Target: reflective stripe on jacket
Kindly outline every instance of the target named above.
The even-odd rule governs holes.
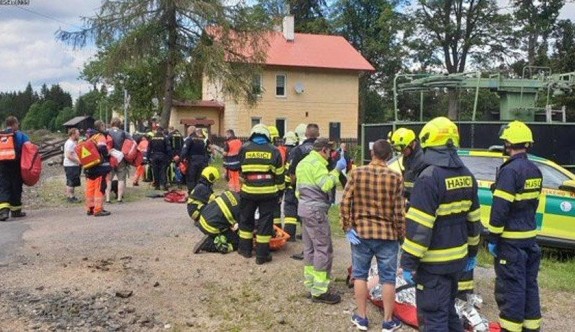
[[[471,172],[461,163],[461,167],[448,167],[430,166],[424,169],[416,181],[411,196],[410,207],[406,215],[406,237],[402,246],[403,252],[401,260],[402,267],[411,270],[415,270],[419,267],[425,268],[428,272],[442,274],[462,271],[466,263],[467,256],[476,256],[481,229],[477,182]],[[457,154],[454,149],[452,153]]]
[[[240,169],[241,175],[244,181],[241,187],[241,191],[242,195],[263,197],[270,196],[277,196],[278,192],[285,190],[284,176],[285,170],[282,162],[280,153],[276,147],[270,144],[257,144],[250,141],[243,145],[240,151]]]
[[[299,200],[299,204],[324,208],[329,208],[330,204],[330,195],[332,190],[336,185],[338,181],[339,171],[335,170],[330,172],[327,168],[328,161],[315,151],[311,151],[308,156],[301,160],[296,169],[297,184],[296,185],[296,195]]]
[[[490,241],[496,243],[500,238],[505,240],[530,243],[535,239],[537,232],[536,212],[542,187],[542,174],[538,167],[532,162],[528,160],[527,154],[521,153],[510,158],[501,166],[496,179],[490,218],[488,229],[490,233]]]

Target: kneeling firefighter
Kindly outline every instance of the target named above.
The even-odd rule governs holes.
[[[205,235],[194,247],[195,255],[201,251],[227,253],[234,251],[238,248],[239,237],[237,233],[238,225],[237,221],[240,214],[240,198],[239,194],[233,191],[225,191],[214,200],[206,205],[201,211],[199,220],[198,227]]]
[[[215,181],[216,181],[221,177],[218,169],[212,166],[208,166],[202,170],[200,178],[197,185],[192,190],[187,201],[187,210],[190,217],[195,223],[199,222],[200,213],[204,206],[215,199],[215,196],[212,188]]]

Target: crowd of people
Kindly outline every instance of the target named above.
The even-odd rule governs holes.
[[[142,163],[137,163],[134,186],[145,176],[142,164],[149,163],[155,189],[168,189],[169,165],[175,163],[188,192],[187,213],[204,236],[194,247],[194,253],[207,252],[229,253],[235,251],[244,259],[254,258],[258,266],[272,261],[270,242],[280,228],[295,242],[297,226],[301,227],[303,270],[303,283],[312,302],[334,304],[341,302],[341,296],[329,288],[332,277],[333,248],[328,211],[335,201],[335,189],[339,182],[344,188],[340,208],[341,225],[351,245],[351,269],[357,308],[350,321],[360,330],[367,330],[367,278],[374,256],[383,293],[383,332],[396,330],[402,325],[393,315],[397,271],[407,283],[416,285],[417,314],[421,331],[463,331],[464,327],[455,310],[455,299],[473,292],[473,277],[482,228],[477,181],[458,156],[459,136],[457,125],[447,118],[439,117],[427,122],[418,135],[408,128],[400,128],[372,144],[370,164],[353,168],[345,144],[336,149],[334,143],[322,137],[317,124],[300,125],[280,138],[277,128],[260,124],[254,126],[246,143],[239,140],[232,129],[227,131],[223,150],[211,144],[202,128],[188,127],[185,139],[176,131],[165,132],[161,127],[145,135],[131,135],[121,129],[121,120],[114,118],[108,127],[103,121],[96,121],[93,129],[88,130],[85,140],[93,143],[99,157],[98,162],[86,168],[77,152],[81,133],[73,127],[63,150],[67,201],[76,202],[74,188],[79,186],[82,168],[86,178],[85,203],[87,215],[108,216],[103,204],[110,201],[111,180],[117,178],[117,202],[123,201],[130,161],[118,159],[116,152],[124,150],[125,140],[134,140],[143,156]],[[535,241],[535,216],[543,175],[525,154],[533,142],[532,132],[523,122],[515,121],[502,127],[500,135],[508,158],[499,169],[492,189],[493,198],[487,238],[489,252],[495,257],[495,293],[500,312],[500,323],[503,331],[539,331],[541,318],[537,280],[541,252]],[[12,116],[6,120],[6,128],[0,132],[0,221],[23,216],[21,199],[22,183],[18,161],[21,147],[28,137],[19,130],[18,120]],[[220,170],[209,163],[215,151],[221,152],[228,189],[218,194],[214,192],[213,184],[221,178]],[[395,153],[401,156],[401,173],[391,169],[387,163]]]

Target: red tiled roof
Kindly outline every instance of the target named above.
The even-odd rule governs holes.
[[[308,34],[296,33],[293,41],[287,41],[281,32],[271,32],[270,36],[266,62],[267,65],[302,67],[367,71],[375,71],[374,67],[345,39],[341,36]]]
[[[222,103],[214,100],[210,100],[188,101],[181,101],[173,100],[172,104],[173,106],[188,107],[202,107],[211,108],[224,109],[225,105]]]

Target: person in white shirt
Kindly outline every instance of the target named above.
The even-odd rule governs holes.
[[[63,164],[66,176],[66,191],[67,201],[71,203],[79,202],[79,199],[75,197],[74,189],[81,185],[80,176],[81,172],[81,168],[79,160],[75,150],[77,144],[80,136],[80,131],[76,128],[72,128],[68,130],[69,139],[65,142],[64,149],[64,157]]]

